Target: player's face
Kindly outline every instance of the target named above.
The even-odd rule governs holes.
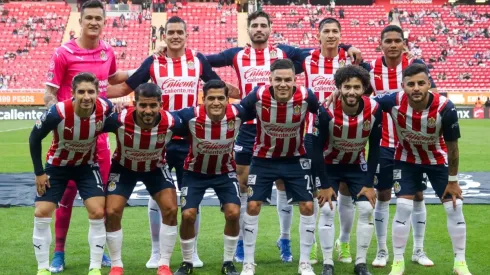
[[[286,102],[292,98],[293,90],[296,84],[296,77],[292,69],[277,69],[271,73],[270,82],[274,90],[274,98],[279,102]]]
[[[328,49],[333,48],[337,48],[340,41],[341,35],[340,29],[339,28],[336,23],[326,23],[322,28],[322,29],[318,34],[318,38],[322,46],[322,47],[326,47]]]
[[[175,51],[176,50],[180,50],[184,48],[186,43],[187,35],[184,24],[182,23],[169,23],[166,28],[164,38],[168,48]]]
[[[383,52],[385,57],[392,59],[395,59],[401,56],[403,52],[404,48],[404,42],[400,33],[393,31],[391,32],[386,32],[383,36],[383,38],[381,42],[381,48]]]
[[[137,115],[140,119],[138,120],[145,125],[140,125],[143,126],[153,126],[161,107],[161,105],[157,98],[153,97],[148,97],[140,96],[136,102],[135,101]]]
[[[85,36],[92,37],[99,37],[101,34],[105,25],[105,20],[104,13],[103,9],[99,8],[84,8],[83,12],[79,21],[82,28],[82,32]]]
[[[250,22],[248,29],[249,36],[252,43],[261,44],[266,43],[268,40],[271,30],[270,26],[267,20],[267,18],[263,17],[258,17]]]
[[[342,84],[340,88],[342,99],[345,104],[350,107],[354,107],[358,104],[361,99],[364,92],[364,89],[361,80],[356,77],[355,78],[351,78],[343,83]]]
[[[92,110],[95,104],[98,94],[96,87],[93,83],[89,82],[82,82],[77,85],[76,91],[72,91],[73,98],[74,96],[75,106],[79,106],[80,109],[84,111]]]
[[[418,103],[424,101],[428,95],[428,92],[431,86],[429,79],[426,73],[420,73],[412,76],[408,76],[404,78],[402,86],[410,101],[414,103]]]
[[[224,88],[219,88],[217,89],[210,89],[207,91],[207,95],[203,98],[204,106],[205,104],[206,111],[209,116],[218,117],[224,115],[226,108],[228,104],[228,98],[225,94],[225,92]]]

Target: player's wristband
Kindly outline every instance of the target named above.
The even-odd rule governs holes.
[[[456,175],[453,176],[449,175],[448,177],[448,181],[458,181],[458,176]]]
[[[128,77],[130,77],[135,73],[137,69],[131,69],[133,70],[129,70],[127,71]]]

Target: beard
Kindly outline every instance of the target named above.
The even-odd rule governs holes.
[[[355,96],[350,95],[346,94],[348,95],[342,95],[342,99],[346,105],[350,107],[354,107],[360,102],[362,95],[353,95]],[[349,103],[348,99],[353,99],[351,98],[355,99],[355,102],[353,103]]]

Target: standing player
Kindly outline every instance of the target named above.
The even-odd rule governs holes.
[[[108,99],[128,95],[141,84],[146,83],[150,79],[162,89],[163,93],[162,97],[163,109],[167,111],[177,111],[183,108],[197,106],[199,84],[201,79],[206,82],[212,79],[220,79],[202,54],[186,48],[187,32],[185,20],[173,15],[166,23],[164,38],[167,45],[165,52],[160,56],[151,56],[146,59],[137,70],[126,82],[108,89]],[[166,149],[166,159],[170,170],[175,167],[179,189],[182,184],[182,179],[184,160],[189,150],[189,141],[176,136],[168,145]],[[147,268],[157,268],[160,256],[159,243],[161,216],[158,205],[154,200],[150,199],[148,209],[152,242],[152,255],[146,264]],[[194,267],[202,267],[203,263],[197,255],[197,240],[194,255]],[[196,236],[199,229],[199,214],[196,223]]]
[[[304,122],[307,112],[316,112],[319,104],[314,94],[309,90],[303,87],[296,87],[296,78],[293,62],[288,59],[282,59],[274,62],[270,68],[271,73],[269,80],[271,84],[257,87],[246,97],[240,102],[246,111],[257,113],[257,134],[252,161],[248,178],[248,207],[243,219],[244,241],[244,250],[245,254],[242,275],[250,275],[255,274],[254,254],[258,228],[258,219],[262,204],[270,198],[273,182],[279,179],[284,180],[287,196],[287,202],[291,203],[298,202],[300,210],[300,256],[298,274],[309,275],[315,274],[309,262],[309,256],[314,240],[316,219],[313,213],[312,181],[310,172],[311,162],[306,156],[306,151],[303,144]],[[285,175],[284,171],[289,171]]]
[[[239,231],[240,202],[236,172],[236,165],[232,155],[235,137],[246,113],[237,106],[228,104],[228,89],[223,81],[217,80],[211,80],[203,86],[203,105],[196,107],[187,108],[177,112],[182,119],[189,131],[190,147],[189,153],[185,161],[184,168],[181,202],[182,212],[182,222],[180,226],[181,245],[183,261],[175,275],[184,275],[193,273],[192,255],[195,239],[194,224],[196,220],[197,210],[207,188],[213,188],[219,198],[226,221],[224,231],[224,260],[222,268],[222,274],[231,275],[238,275],[232,261],[237,244]],[[254,112],[249,119],[254,117]]]
[[[80,72],[90,72],[96,75],[99,81],[100,96],[105,97],[108,83],[117,84],[127,80],[128,72],[116,72],[116,62],[113,49],[100,38],[105,26],[105,13],[103,4],[97,0],[89,0],[81,6],[81,17],[79,21],[81,28],[81,36],[64,44],[55,51],[50,62],[44,98],[45,103],[48,108],[56,103],[71,98],[71,85],[73,77]],[[70,181],[56,211],[55,229],[56,243],[54,257],[50,269],[54,274],[63,271],[65,264],[64,249],[71,218],[73,202],[77,194],[77,189],[75,183]],[[104,185],[107,180],[110,167],[110,152],[107,134],[100,134],[97,139],[97,160]],[[110,260],[104,256],[103,264],[110,267]]]
[[[262,11],[256,11],[248,16],[247,20],[248,32],[251,44],[244,47],[231,48],[218,54],[206,56],[212,67],[218,67],[231,66],[235,69],[239,82],[240,98],[245,98],[257,85],[269,85],[270,66],[275,60],[287,58],[292,60],[295,65],[295,70],[297,74],[301,73],[303,61],[308,54],[308,50],[304,50],[286,45],[280,45],[274,46],[268,43],[271,30],[271,22],[268,14]],[[243,237],[243,217],[246,209],[247,195],[247,180],[253,152],[253,145],[257,134],[255,120],[243,123],[238,135],[235,146],[235,155],[237,166],[237,172],[240,184],[241,211],[240,220],[241,228],[240,237]],[[279,179],[276,183],[277,191],[277,210],[279,217],[281,234],[277,243],[283,262],[292,262],[292,257],[290,245],[290,230],[292,223],[293,207],[288,204],[286,192],[283,181]],[[238,263],[243,261],[243,241],[239,240],[235,259]],[[360,52],[353,47],[346,45],[344,47],[349,50],[349,55],[353,57],[356,53],[360,58]]]
[[[337,70],[334,81],[337,88],[340,92],[341,99],[327,109],[321,108],[315,121],[312,132],[313,145],[308,153],[314,164],[314,174],[320,178],[321,185],[318,197],[321,208],[320,219],[318,225],[319,236],[323,254],[324,264],[322,274],[334,275],[333,251],[335,234],[334,219],[335,215],[337,194],[353,199],[356,203],[359,213],[357,228],[357,254],[354,270],[355,274],[366,275],[370,274],[366,265],[366,257],[374,228],[372,217],[376,196],[373,187],[373,182],[379,155],[379,144],[381,137],[381,122],[382,114],[381,109],[375,101],[363,96],[364,92],[370,86],[369,74],[365,69],[350,65]],[[369,139],[369,154],[368,161],[365,160],[365,147]],[[324,160],[326,166],[315,167],[317,163],[322,164]],[[317,150],[324,147],[326,150]]]
[[[393,163],[395,147],[398,141],[393,121],[387,113],[383,113],[382,137],[380,153],[379,169],[374,182],[378,197],[375,209],[375,227],[378,246],[376,259],[371,263],[376,267],[385,267],[388,260],[388,250],[386,244],[389,215],[389,205],[391,198],[391,192],[393,185]],[[381,34],[380,46],[384,54],[372,62],[372,69],[370,70],[371,80],[371,85],[375,95],[384,94],[388,94],[403,90],[402,86],[402,71],[412,63],[418,63],[425,64],[421,59],[409,60],[404,52],[404,41],[403,32],[401,28],[395,25],[391,25],[384,28]],[[418,190],[414,200],[414,208],[411,221],[413,229],[413,233],[414,245],[413,249],[412,260],[424,266],[432,266],[433,262],[426,256],[423,247],[426,225],[426,210],[423,195],[424,185],[419,185],[422,189]],[[342,251],[347,251],[341,232],[340,245]],[[431,91],[436,92],[435,85],[429,74],[429,79],[431,83]],[[353,206],[344,204],[339,204],[339,213],[341,205],[346,208],[353,208]],[[349,219],[343,218],[342,221]]]
[[[394,258],[391,275],[404,275],[405,267],[403,256],[410,230],[410,216],[413,215],[415,194],[423,187],[422,178],[425,172],[433,188],[443,204],[447,214],[447,225],[454,252],[454,273],[461,275],[470,275],[465,259],[466,227],[462,209],[462,192],[459,186],[457,177],[459,162],[459,151],[457,142],[460,137],[460,132],[457,114],[454,104],[446,98],[436,93],[429,92],[431,85],[426,66],[421,64],[412,64],[404,70],[402,79],[404,92],[398,92],[380,97],[376,99],[384,110],[389,113],[395,123],[398,140],[394,156],[395,161],[393,173],[394,189],[397,196],[397,207],[392,227]]]
[[[69,180],[73,180],[79,190],[89,217],[89,227],[88,238],[90,250],[90,268],[89,275],[101,275],[100,271],[105,243],[104,207],[105,203],[104,188],[98,165],[95,161],[97,136],[102,133],[104,122],[112,111],[112,106],[110,102],[99,97],[99,83],[95,75],[88,73],[79,73],[72,79],[72,98],[55,104],[36,122],[29,139],[31,156],[34,166],[37,192],[34,223],[33,241],[36,258],[38,262],[38,275],[49,275],[49,251],[52,237],[50,227],[52,215],[66,188]],[[53,132],[53,141],[47,155],[46,167],[43,168],[41,157],[41,141],[51,132]]]

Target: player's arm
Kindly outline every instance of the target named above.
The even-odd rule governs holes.
[[[320,107],[320,103],[319,103],[317,98],[313,92],[309,89],[308,90],[308,96],[306,100],[308,104],[308,111],[314,114],[316,114],[318,111]]]
[[[119,127],[120,128],[122,125],[122,124],[119,119],[120,113],[112,112],[106,119],[104,123],[103,132],[110,132],[115,133]]]
[[[195,117],[195,108],[193,107],[188,107],[178,111],[170,112],[174,119],[174,124],[170,129],[175,136],[184,137],[188,136],[189,134],[188,124],[189,120]]]
[[[48,85],[46,85],[43,98],[44,100],[45,106],[49,108],[57,103],[57,94],[58,88]]]
[[[380,152],[380,142],[382,135],[382,111],[379,106],[375,114],[375,121],[369,137],[369,149],[367,165],[368,172],[368,176],[366,177],[365,186],[369,188],[373,187],[374,178],[377,168],[379,162]]]
[[[256,112],[256,104],[258,100],[257,90],[259,89],[259,86],[257,86],[243,99],[241,100],[239,104],[243,110],[243,111],[251,114]]]
[[[211,66],[214,68],[218,67],[233,66],[233,60],[235,56],[242,48],[238,47],[228,49],[221,52],[217,54],[207,55],[206,58]]]
[[[255,119],[256,117],[256,109],[254,108],[246,108],[244,107],[240,104],[233,104],[234,107],[237,108],[238,112],[238,116],[242,121],[243,122]]]
[[[196,53],[198,54],[196,55],[200,61],[202,66],[202,73],[200,78],[205,82],[207,82],[210,80],[214,79],[221,80],[220,78],[217,74],[212,68],[212,67],[206,57],[200,53]],[[226,83],[227,86],[229,91],[228,92],[228,97],[236,99],[240,99],[240,96],[239,89],[233,85],[229,83]]]
[[[396,105],[396,99],[398,95],[398,92],[394,92],[396,93],[386,94],[382,94],[372,97],[371,98],[376,101],[379,105],[380,108],[381,106],[382,111],[390,113],[392,107]]]
[[[112,85],[108,86],[107,91],[107,98],[116,98],[125,96],[130,94],[134,90],[141,84],[146,83],[150,80],[150,68],[153,62],[153,56],[149,56],[151,57],[146,58],[139,68],[125,81],[117,85]]]

